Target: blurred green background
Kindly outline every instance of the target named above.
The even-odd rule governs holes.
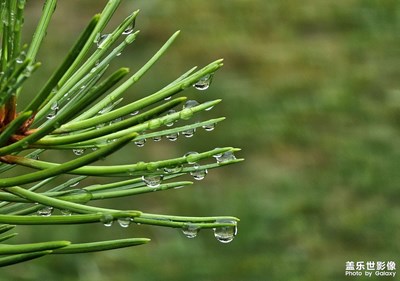
[[[225,65],[216,75],[209,91],[199,92],[192,89],[185,92],[188,97],[202,101],[221,97],[224,101],[206,116],[225,116],[229,118],[210,133],[198,133],[194,139],[181,139],[175,143],[149,143],[142,149],[132,147],[131,154],[125,152],[123,162],[162,158],[166,155],[181,155],[188,151],[227,146],[242,147],[237,156],[247,158],[244,163],[212,171],[205,180],[189,188],[137,197],[117,203],[123,207],[169,214],[194,215],[234,215],[240,217],[239,234],[233,242],[225,245],[217,242],[210,231],[202,231],[196,239],[187,239],[177,230],[133,225],[125,230],[116,225],[110,228],[94,225],[82,227],[46,228],[18,228],[20,241],[41,241],[47,239],[71,239],[75,242],[116,237],[150,237],[153,241],[146,246],[94,254],[46,257],[35,261],[2,269],[1,280],[83,280],[87,281],[160,280],[186,281],[345,280],[345,261],[394,261],[400,264],[400,175],[400,2],[396,0],[307,0],[301,1],[263,0],[182,0],[178,1],[139,0],[124,2],[111,26],[115,25],[130,12],[141,9],[136,25],[141,31],[138,41],[115,62],[115,66],[128,66],[134,71],[150,57],[175,30],[182,29],[182,34],[166,55],[127,95],[132,99],[152,93],[194,65],[201,66],[221,57],[225,59]],[[54,69],[92,15],[100,11],[106,1],[60,1],[39,58],[44,63],[32,86],[32,91],[39,87],[48,73]],[[28,1],[27,18],[25,22],[27,42],[41,9],[41,1]],[[379,280],[383,278],[373,276],[367,280]]]

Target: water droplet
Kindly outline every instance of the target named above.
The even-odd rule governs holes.
[[[128,27],[124,30],[122,34],[125,35],[133,34],[131,33],[134,31],[136,20],[136,18],[135,18]]]
[[[197,82],[192,86],[199,90],[207,90],[209,87],[212,81],[212,79],[214,75],[215,74],[211,73],[204,76]]]
[[[168,118],[164,120],[164,124],[168,127],[170,127],[174,125],[175,120]],[[167,112],[167,116],[172,114],[176,113],[176,111],[172,109]]]
[[[113,123],[117,123],[123,120],[123,118],[121,117],[119,117],[115,119],[109,122],[111,123],[108,124],[112,125]]]
[[[42,208],[37,211],[37,213],[39,216],[43,216],[48,217],[46,216],[51,216],[51,215],[53,211],[53,207],[49,206],[46,206]]]
[[[55,102],[51,105],[51,110],[58,110],[59,108],[58,104],[59,103]]]
[[[173,97],[171,96],[167,96],[169,97],[164,98],[164,100],[168,101],[169,100]]]
[[[195,128],[191,128],[193,129],[187,129],[189,130],[182,131],[182,135],[183,135],[188,138],[193,137],[193,136],[195,132]]]
[[[162,181],[163,177],[163,175],[143,175],[142,178],[143,182],[149,187],[154,188],[159,187]]]
[[[112,226],[114,219],[114,217],[110,214],[103,214],[102,218],[100,220],[104,225],[104,226],[108,227]]]
[[[122,53],[123,52],[119,52],[114,56],[118,56],[117,57],[121,55]]]
[[[233,152],[231,151],[227,151],[223,153],[218,155],[214,155],[213,157],[215,157],[217,161],[217,163],[224,163],[235,160],[236,158]]]
[[[166,135],[166,138],[170,141],[176,141],[178,139],[179,133],[177,132],[175,133],[173,133]]]
[[[214,228],[214,235],[219,242],[224,243],[228,243],[232,241],[237,234],[237,228],[236,221],[223,219],[224,220],[217,220],[216,223],[220,223],[235,224],[232,226],[222,226]]]
[[[104,44],[110,36],[110,34],[103,34],[102,36],[101,34],[98,40],[97,43],[98,48],[102,48]]]
[[[172,127],[174,124],[173,120],[172,122],[167,122],[164,124],[168,127]]]
[[[188,100],[188,102],[187,100],[183,106],[183,109],[186,109],[194,107],[200,104],[195,100]]]
[[[152,141],[158,142],[162,140],[162,137],[161,136],[157,136],[152,138],[154,140]]]
[[[203,125],[202,128],[206,131],[213,131],[215,128],[215,124],[206,124],[208,125]]]
[[[198,159],[197,156],[200,153],[192,151],[191,152],[187,152],[184,156],[185,157],[188,164],[195,164]]]
[[[146,141],[145,137],[144,139],[140,139],[133,142],[139,147],[143,147],[145,145]]]
[[[66,209],[61,209],[60,211],[62,215],[67,216],[71,216],[72,214],[72,212],[70,210]]]
[[[51,108],[49,109],[53,110],[47,115],[47,119],[52,120],[50,119],[55,119],[53,118],[57,115],[59,108],[58,104],[59,103],[55,102],[51,105]]]
[[[201,169],[199,164],[194,164],[193,167],[195,170],[191,172],[190,173],[191,177],[192,175],[194,179],[199,181],[204,179],[208,172],[208,170],[206,169]]]
[[[54,117],[57,115],[53,112],[52,112],[48,114],[46,118],[49,120],[54,119]]]
[[[200,230],[200,227],[195,224],[189,223],[188,223],[184,225],[182,229],[182,233],[188,238],[195,238]]]
[[[98,112],[98,115],[101,115],[106,113],[112,110],[113,108],[113,104],[109,104],[109,105],[105,107]]]
[[[168,174],[178,173],[182,171],[183,168],[182,165],[174,165],[170,166],[164,167],[164,172]]]
[[[130,113],[131,116],[134,116],[138,114],[140,112],[137,110],[135,111]]]
[[[130,227],[129,226],[131,222],[131,218],[127,217],[128,218],[120,218],[117,220],[119,225],[124,228]]]
[[[101,123],[97,125],[96,124],[96,129],[99,129],[104,127],[105,125],[105,123]]]
[[[26,53],[25,52],[21,52],[21,53],[16,59],[16,63],[21,64],[24,62],[26,55]]]
[[[74,149],[72,150],[74,154],[78,156],[82,155],[85,151],[85,149]]]
[[[26,77],[30,77],[31,73],[31,71],[29,69],[25,69],[27,70],[23,71],[22,75]]]

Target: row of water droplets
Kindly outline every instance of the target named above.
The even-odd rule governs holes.
[[[222,243],[228,243],[232,241],[237,234],[237,223],[233,220],[222,219],[214,221],[215,223],[222,224],[231,224],[227,226],[220,226],[213,228],[215,238]],[[186,223],[182,228],[182,233],[188,238],[196,238],[201,228],[200,226],[194,223]],[[114,217],[110,214],[104,214],[101,219],[102,224],[107,227],[111,227],[115,221]],[[51,216],[55,208],[48,206],[46,206],[37,211],[37,214],[44,217]],[[133,219],[129,217],[123,217],[116,220],[120,227],[127,228],[130,226],[133,221]],[[63,215],[68,216],[72,215],[72,211],[66,210],[60,210]]]
[[[237,223],[235,220],[227,219],[219,219],[214,222],[220,224],[228,224],[225,226],[220,226],[213,228],[215,238],[222,243],[228,243],[232,241],[237,234]],[[194,223],[186,223],[181,229],[183,234],[188,238],[196,238],[201,228],[200,226]],[[105,227],[111,227],[115,219],[111,214],[104,214],[101,220]],[[124,218],[118,218],[117,221],[120,226],[124,228],[129,227],[134,220],[131,218],[128,217]]]
[[[192,86],[198,90],[207,90],[211,84],[214,74],[215,73],[211,73],[204,76]],[[187,100],[183,106],[182,110],[189,110],[194,107],[200,104],[195,100]],[[182,132],[180,133],[184,136],[188,138],[192,137],[196,131],[195,127]],[[175,132],[170,134],[166,135],[166,138],[170,141],[177,141],[179,134],[179,132]],[[215,129],[215,124],[209,124],[202,126],[205,131],[211,131]],[[146,142],[146,139],[140,139],[134,143],[139,147],[143,147]],[[157,136],[153,137],[153,141],[157,142],[162,140],[162,136]],[[172,127],[174,125],[174,121],[164,124],[168,127]],[[172,114],[176,113],[175,109],[170,109],[167,114]],[[169,96],[164,99],[166,100],[170,100],[172,96]],[[208,111],[212,109],[212,106],[204,110]]]
[[[196,131],[196,128],[191,128],[180,132],[174,132],[166,135],[165,138],[170,141],[172,141],[172,142],[177,140],[181,133],[184,137],[189,138],[193,137]],[[199,105],[199,103],[195,100],[188,100],[183,106],[183,110],[189,110],[194,107]],[[202,126],[202,128],[206,131],[212,131],[215,129],[215,125],[216,124],[212,123],[211,124],[207,124]],[[143,147],[147,141],[146,138],[141,138],[143,139],[139,139],[134,142],[138,147]],[[157,136],[152,138],[154,142],[158,142],[162,140],[162,136]],[[170,127],[172,127],[177,120],[165,123],[165,126]],[[173,109],[172,109],[167,112],[167,116],[175,113],[177,112]],[[212,109],[212,107],[208,107],[210,108],[204,109],[207,111]]]
[[[177,165],[173,166],[168,166],[163,168],[163,173],[151,174],[142,176],[142,180],[146,185],[147,187],[154,188],[158,188],[161,184],[165,174],[174,174],[178,173],[182,171],[183,167],[182,165]],[[203,180],[208,173],[208,171],[206,168],[202,168],[197,162],[190,160],[194,156],[198,154],[198,152],[189,152],[184,155],[185,159],[186,157],[188,165],[192,165],[193,171],[190,172],[190,175],[196,180]],[[212,156],[216,159],[217,163],[225,163],[237,159],[232,151],[228,151],[223,153]]]
[[[232,242],[237,234],[237,223],[235,220],[225,219],[220,219],[215,221],[215,223],[220,224],[228,224],[225,226],[220,226],[213,228],[214,235],[217,240],[222,243],[227,243]],[[201,228],[200,226],[194,223],[186,223],[181,229],[183,234],[188,238],[196,238]],[[111,214],[105,214],[101,220],[105,227],[110,227],[113,225],[114,219]],[[126,228],[130,226],[133,221],[132,218],[127,217],[125,218],[118,218],[117,221],[121,227]]]
[[[192,86],[199,90],[204,90],[208,89],[213,77],[214,73],[206,75]],[[59,110],[58,102],[54,102],[51,106],[51,112],[48,114],[47,119],[53,119],[57,114]],[[110,111],[122,100],[122,98],[100,110],[98,114],[101,115]],[[200,104],[195,100],[188,100],[183,106],[182,110],[189,110],[194,107]],[[196,128],[191,128],[180,133],[187,138],[193,137],[196,131]],[[175,132],[164,136],[170,141],[175,141],[178,139],[180,132]],[[212,123],[201,126],[206,131],[212,131],[215,129],[215,125],[216,124]],[[144,138],[133,142],[139,147],[143,147],[147,140]],[[85,149],[77,148],[78,149],[73,149],[73,153],[78,156],[82,155],[85,151]],[[133,32],[134,26],[134,21],[133,24],[126,29],[123,34],[129,34]],[[156,136],[152,137],[153,141],[157,142],[162,140],[162,136]],[[108,36],[100,36],[99,41],[96,42],[99,44],[101,44],[100,40],[105,40]],[[167,112],[167,115],[177,113],[173,108]],[[172,127],[174,125],[174,121],[164,124],[168,127]],[[111,120],[110,124],[121,121],[122,117],[112,121]],[[129,114],[132,116],[137,115],[140,111],[136,111]],[[100,124],[95,127],[98,129],[105,126],[105,124]],[[208,111],[212,109],[212,106],[204,110]],[[171,98],[169,96],[166,100]]]
[[[227,243],[232,242],[235,237],[237,234],[237,225],[236,221],[227,219],[219,219],[221,220],[216,220],[216,223],[227,224],[231,224],[227,226],[220,226],[213,228],[215,238],[220,242],[223,243]],[[186,223],[182,229],[182,232],[186,237],[191,239],[197,237],[198,234],[201,229],[202,228],[198,225],[194,223]]]
[[[111,214],[104,214],[102,218],[101,217],[101,221],[105,227],[111,227],[112,226],[115,219],[114,218]],[[132,221],[133,221],[132,218],[128,217],[124,217],[126,218],[118,218],[117,221],[120,226],[124,228],[125,228],[129,227]]]

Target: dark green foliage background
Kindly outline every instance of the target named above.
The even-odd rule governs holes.
[[[141,160],[163,158],[169,155],[180,155],[188,151],[229,145],[243,148],[239,155],[247,160],[243,163],[210,172],[207,178],[190,188],[143,196],[119,202],[120,206],[152,212],[187,215],[234,215],[241,218],[238,237],[229,245],[217,243],[210,231],[202,231],[196,239],[189,240],[176,230],[135,226],[128,228],[95,226],[54,228],[18,228],[20,241],[41,241],[45,239],[71,239],[75,242],[116,237],[151,237],[152,243],[135,248],[94,254],[46,257],[32,262],[2,269],[1,280],[97,280],[143,280],[250,281],[273,280],[344,280],[345,261],[395,260],[400,268],[400,175],[400,2],[371,0],[307,0],[303,1],[259,0],[185,0],[175,1],[139,0],[124,2],[116,17],[119,21],[131,10],[142,9],[136,24],[141,33],[136,43],[114,63],[119,66],[128,66],[134,71],[177,29],[183,30],[180,38],[166,55],[128,95],[132,99],[149,94],[194,65],[201,66],[220,57],[225,58],[225,66],[216,75],[211,88],[207,92],[188,91],[187,95],[200,101],[223,97],[224,102],[208,114],[229,117],[211,133],[199,132],[194,139],[181,139],[174,143],[147,143],[144,148],[133,147],[108,161],[135,162]],[[101,10],[105,1],[86,1],[60,1],[39,58],[44,65],[31,84],[32,94],[57,64],[91,16]],[[36,1],[29,1],[25,27],[33,26],[41,7]],[[375,275],[367,280],[382,280]]]

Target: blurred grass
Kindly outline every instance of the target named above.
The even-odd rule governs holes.
[[[182,29],[182,35],[166,56],[129,94],[133,99],[151,93],[195,64],[202,65],[220,57],[225,58],[225,67],[216,74],[211,88],[202,94],[193,90],[189,95],[198,100],[223,98],[224,102],[209,113],[229,117],[211,133],[199,133],[195,139],[181,139],[176,143],[148,144],[123,161],[136,161],[146,158],[154,159],[170,152],[181,156],[185,151],[228,145],[242,147],[241,157],[247,158],[244,163],[211,172],[207,179],[187,189],[143,196],[119,203],[123,206],[173,214],[202,215],[224,214],[240,216],[239,235],[230,245],[218,244],[210,232],[202,231],[197,239],[189,240],[175,230],[139,226],[126,229],[86,226],[81,230],[72,227],[67,230],[72,239],[85,241],[85,235],[101,238],[117,236],[151,237],[153,241],[148,245],[136,248],[88,255],[45,258],[30,263],[3,269],[2,280],[178,280],[251,280],[343,280],[345,261],[394,260],[399,264],[400,241],[399,173],[400,161],[399,131],[400,117],[400,1],[355,0],[255,1],[248,0],[214,1],[208,0],[176,1],[140,0],[125,2],[118,15],[121,19],[130,10],[141,8],[136,27],[142,31],[137,43],[116,63],[136,69],[177,29]],[[100,10],[105,1],[59,1],[53,24],[40,58],[44,63],[42,75],[54,68],[91,15]],[[19,239],[64,238],[65,228],[55,229],[50,236],[47,228],[23,229]],[[28,27],[41,7],[36,3],[29,3],[32,18],[27,20]],[[39,72],[35,84],[41,84]],[[369,280],[379,280],[374,274]]]

